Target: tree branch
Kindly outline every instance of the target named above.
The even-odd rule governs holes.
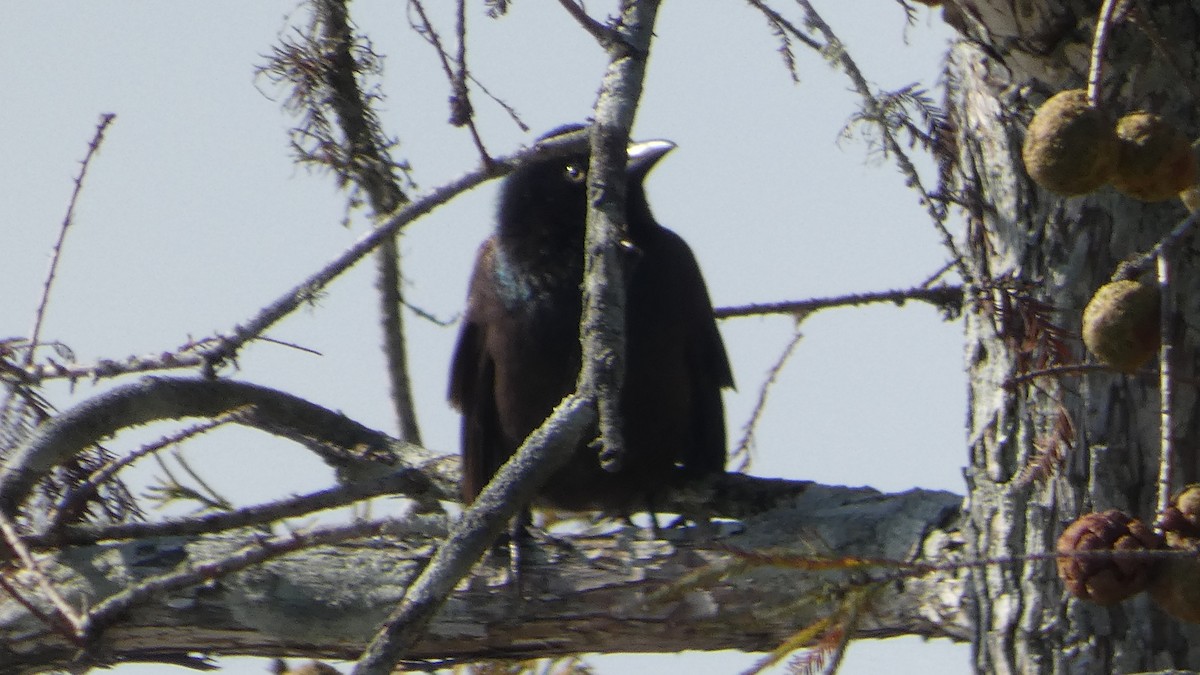
[[[490,658],[520,658],[591,652],[676,652],[690,649],[766,651],[835,610],[837,589],[895,577],[908,560],[946,564],[891,581],[863,607],[855,637],[925,636],[964,640],[970,637],[962,568],[954,565],[961,540],[960,497],[944,492],[914,490],[898,494],[729,475],[717,481],[714,501],[724,513],[739,514],[738,533],[721,537],[716,546],[782,554],[780,532],[791,533],[787,550],[794,556],[836,555],[897,561],[896,568],[867,569],[833,565],[824,570],[737,564],[738,556],[690,542],[686,534],[648,541],[642,532],[574,536],[567,543],[532,546],[524,581],[531,592],[526,600],[506,591],[507,570],[502,560],[479,565],[469,583],[460,584],[401,662],[416,669]],[[97,664],[204,653],[351,659],[411,585],[443,534],[399,523],[409,534],[313,548],[155,597],[143,596],[106,629],[82,659]],[[120,544],[66,549],[45,567],[67,599],[90,597],[102,602],[127,587],[187,569],[198,569],[258,545],[254,535],[151,539]],[[0,675],[13,675],[78,663],[79,648],[44,624],[20,603],[0,594]]]
[[[817,298],[805,300],[742,305],[716,308],[713,313],[719,319],[777,314],[793,315],[799,317],[805,317],[817,311],[836,307],[855,306],[878,303],[891,303],[900,305],[910,300],[926,302],[955,315],[961,310],[962,298],[962,287],[946,285],[929,288],[920,287],[901,290],[885,291],[851,294],[829,298]]]
[[[804,25],[821,34],[825,42],[820,44],[810,38],[798,27],[784,18],[760,0],[747,0],[751,5],[762,11],[774,27],[785,35],[791,35],[837,64],[850,80],[855,90],[863,101],[863,118],[876,123],[884,144],[885,151],[892,154],[898,167],[911,187],[917,192],[920,204],[924,206],[962,278],[968,281],[976,280],[966,260],[962,255],[947,225],[947,209],[927,191],[915,166],[911,162],[883,114],[884,107],[878,97],[872,93],[870,85],[845,46],[808,0],[796,0],[805,15]]]
[[[571,395],[557,407],[543,425],[529,436],[511,459],[504,464],[456,524],[429,563],[406,590],[399,604],[378,629],[354,670],[354,675],[384,675],[392,672],[394,667],[425,634],[429,623],[452,591],[471,569],[516,513],[531,501],[537,489],[569,458],[586,430],[595,420],[593,409],[587,401]]]
[[[4,376],[37,380],[58,377],[72,379],[97,379],[125,374],[179,368],[204,366],[211,374],[222,364],[235,358],[238,351],[249,341],[257,339],[277,322],[305,303],[313,301],[327,285],[404,227],[465,192],[487,181],[506,175],[518,167],[537,158],[563,156],[579,150],[586,141],[586,135],[581,133],[560,136],[494,160],[489,166],[478,168],[415,199],[390,217],[312,275],[282,295],[244,323],[235,326],[230,334],[189,341],[181,347],[155,354],[129,357],[122,361],[105,359],[93,364],[36,364],[25,369],[15,367],[5,369]]]
[[[319,0],[315,6],[323,44],[328,45],[323,62],[327,64],[325,82],[335,95],[322,102],[332,106],[349,145],[344,154],[353,159],[349,167],[351,177],[367,195],[375,218],[382,218],[408,201],[394,170],[395,164],[388,155],[388,145],[379,121],[358,83],[359,64],[354,55],[356,40],[350,26],[347,8],[343,0]],[[383,351],[386,359],[392,400],[400,440],[416,444],[422,443],[410,383],[400,289],[402,278],[399,248],[393,236],[383,241],[376,255]]]
[[[582,6],[573,0],[559,0],[560,5],[579,23],[582,28],[595,38],[601,46],[607,48],[615,41],[621,38],[618,32],[610,28],[590,17]]]
[[[303,304],[315,300],[322,289],[407,224],[423,216],[462,193],[490,180],[510,173],[515,167],[536,157],[554,156],[567,153],[578,148],[580,139],[564,137],[526,149],[496,160],[489,166],[476,169],[412,201],[371,231],[365,234],[344,252],[297,286],[286,293],[243,324],[234,327],[231,334],[218,338],[217,344],[203,349],[202,357],[211,370],[233,358],[246,343],[260,335],[277,322]]]
[[[624,446],[620,422],[619,404],[625,369],[625,274],[628,252],[623,244],[627,230],[625,200],[629,135],[640,99],[653,30],[659,4],[658,0],[625,0],[621,5],[621,19],[616,31],[620,38],[607,44],[610,60],[595,107],[595,121],[591,129],[591,152],[587,183],[588,202],[582,318],[580,328],[583,366],[576,390],[594,398],[598,409],[600,462],[606,469],[616,470],[622,462]]]
[[[234,529],[264,525],[321,511],[349,505],[375,497],[420,492],[428,488],[429,478],[418,469],[402,469],[390,475],[367,481],[358,481],[304,495],[266,504],[240,507],[232,511],[207,514],[193,518],[155,522],[136,522],[101,525],[82,524],[65,526],[62,530],[27,536],[22,541],[32,549],[47,550],[67,545],[72,546],[89,545],[104,541],[160,538],[170,536],[190,536],[222,532]]]
[[[27,498],[34,484],[55,467],[90,445],[123,429],[158,420],[191,417],[214,417],[233,409],[252,405],[257,427],[275,433],[282,429],[311,441],[305,446],[316,452],[347,479],[375,476],[392,471],[397,455],[390,438],[336,413],[289,394],[268,388],[234,381],[152,377],[120,387],[88,400],[46,422],[0,467],[0,510],[12,514]],[[443,498],[455,490],[430,484],[424,498]]]
[[[80,170],[74,181],[74,187],[68,204],[68,208],[60,227],[59,235],[51,252],[50,259],[41,297],[35,313],[35,320],[29,336],[30,349],[26,353],[24,366],[32,364],[35,349],[40,340],[41,330],[67,234],[74,221],[74,214],[91,161],[98,152],[108,128],[115,119],[116,115],[111,113],[102,114],[84,159],[80,163]]]

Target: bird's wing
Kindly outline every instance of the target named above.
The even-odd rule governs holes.
[[[690,248],[682,238],[666,228],[661,228],[659,247],[665,264],[659,263],[674,274],[675,295],[683,304],[679,309],[687,337],[685,352],[686,369],[690,377],[692,442],[686,446],[683,462],[685,474],[700,476],[724,471],[727,452],[725,420],[721,389],[734,387],[734,380],[726,351],[713,314],[713,307],[700,268]]]
[[[469,287],[467,307],[451,364],[448,399],[461,413],[461,448],[462,470],[461,493],[465,502],[471,502],[489,480],[496,467],[503,459],[503,449],[498,447],[502,436],[495,398],[495,363],[487,347],[488,318],[481,308],[487,307],[489,298],[484,296],[494,292],[494,240],[488,239],[480,248]]]

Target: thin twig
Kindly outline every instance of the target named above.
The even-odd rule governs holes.
[[[387,371],[390,394],[399,440],[419,445],[422,441],[412,390],[407,344],[401,289],[403,282],[400,247],[396,237],[384,240],[376,254],[377,284],[383,347]]]
[[[1063,375],[1081,375],[1090,372],[1111,372],[1112,368],[1102,364],[1076,363],[1036,369],[1016,374],[1005,381],[1002,386],[1006,388],[1011,388],[1044,377],[1057,377]]]
[[[188,488],[171,475],[172,482],[186,493],[191,495],[209,509],[227,512],[231,512],[235,510],[233,503],[223,496],[204,479],[198,471],[194,469],[186,459],[182,451],[177,448],[171,453],[173,458],[179,466],[198,487],[198,489]],[[160,455],[155,455],[155,459],[159,462],[160,466],[165,466],[165,462]]]
[[[560,156],[579,148],[584,135],[573,135],[551,140],[502,158],[495,159],[491,165],[478,168],[408,203],[373,230],[366,233],[345,251],[296,287],[287,292],[245,323],[235,326],[231,334],[215,338],[218,344],[204,350],[203,355],[210,371],[233,358],[246,343],[263,333],[281,319],[305,303],[313,299],[331,282],[389,238],[393,236],[403,227],[456,197],[486,181],[506,175],[516,167],[537,157]]]
[[[495,159],[490,166],[477,168],[413,200],[363,236],[340,255],[245,322],[234,327],[231,335],[216,335],[199,340],[192,340],[178,348],[141,356],[129,356],[122,360],[103,360],[89,364],[62,364],[54,362],[29,366],[22,371],[32,379],[64,378],[97,380],[126,374],[203,366],[209,371],[232,359],[246,343],[258,339],[274,324],[319,294],[325,287],[405,226],[482,183],[506,175],[516,168],[536,159],[559,156],[579,151],[586,141],[586,133],[578,133],[561,136]]]
[[[1173,343],[1174,318],[1170,293],[1170,267],[1169,258],[1185,236],[1191,235],[1200,215],[1200,211],[1193,211],[1164,236],[1146,253],[1132,260],[1121,263],[1113,275],[1113,279],[1133,278],[1147,271],[1153,263],[1157,271],[1160,297],[1160,346],[1159,359],[1160,415],[1160,464],[1157,482],[1157,500],[1158,512],[1162,513],[1169,504],[1173,480],[1172,475],[1175,453],[1173,430],[1174,383],[1178,378],[1171,366]]]
[[[90,545],[103,541],[146,539],[167,536],[194,536],[268,524],[317,512],[352,505],[371,498],[386,495],[402,494],[421,481],[417,469],[408,469],[371,481],[360,481],[266,504],[239,507],[236,511],[211,513],[195,517],[149,523],[132,522],[109,525],[69,525],[59,532],[47,531],[43,534],[30,535],[25,538],[27,545],[35,549],[48,549],[66,546]]]
[[[789,663],[790,672],[811,673],[813,667],[820,663],[827,655],[827,649],[820,643],[822,637],[836,627],[836,613],[821,617],[789,636],[782,644],[778,645],[749,668],[741,672],[740,675],[759,675],[777,664],[787,655],[803,649],[806,655],[803,664],[796,664],[796,659],[792,659]],[[798,602],[789,603],[793,614],[805,604],[806,599]]]
[[[160,353],[138,356],[129,356],[122,360],[103,359],[93,363],[62,363],[52,360],[29,366],[21,371],[31,380],[38,381],[57,379],[98,381],[102,379],[137,373],[168,371],[178,369],[193,368],[204,365],[205,359],[203,354],[182,350],[174,352],[165,351]]]
[[[1101,83],[1103,75],[1104,57],[1107,42],[1108,32],[1118,5],[1126,0],[1104,0],[1094,33],[1088,77],[1087,98],[1090,105],[1094,107],[1099,107],[1101,100]]]
[[[453,59],[443,45],[440,37],[429,18],[420,0],[409,0],[410,7],[415,8],[422,25],[412,27],[435,49],[451,89],[450,105],[451,109],[449,121],[455,127],[467,126],[485,167],[493,160],[484,145],[474,121],[474,112],[470,102],[467,81],[471,79],[466,64],[466,27],[465,0],[458,0],[456,11],[457,54]]]
[[[584,8],[573,0],[559,0],[560,5],[590,34],[594,37],[601,46],[606,48],[620,37],[617,32],[592,18],[586,12]]]
[[[749,4],[763,13],[771,24],[788,33],[811,49],[819,53],[823,53],[827,49],[827,45],[823,45],[807,35],[801,30],[772,8],[768,6],[761,0],[746,0]]]
[[[323,353],[318,350],[300,345],[299,344],[283,340],[272,338],[265,336],[261,336],[258,340],[262,342],[273,344],[286,347],[317,356],[323,356]]]
[[[56,632],[64,636],[79,647],[83,644],[70,626],[61,617],[45,613],[31,600],[25,597],[24,593],[8,580],[9,569],[0,570],[0,589],[2,589],[35,618]]]
[[[442,44],[440,37],[426,13],[421,0],[409,0],[409,5],[415,9],[421,21],[421,26],[412,25],[413,29],[435,48],[447,80],[453,84],[455,77],[449,54]]]
[[[32,368],[41,338],[41,331],[64,248],[66,236],[74,221],[74,214],[91,161],[98,152],[108,127],[115,118],[115,114],[102,114],[84,159],[80,162],[80,170],[75,178],[73,191],[55,243],[51,251],[50,260],[39,303],[35,313],[34,322],[20,364],[21,371],[16,371],[16,364],[5,363],[6,369],[15,376],[19,372],[25,376]],[[22,426],[39,415],[38,396],[33,388],[41,381],[27,376],[14,380],[5,379],[6,394],[0,408],[0,425],[10,437],[6,441],[19,440]],[[63,352],[70,353],[64,347]]]
[[[72,486],[51,509],[46,524],[41,531],[52,533],[59,529],[64,523],[66,518],[75,513],[82,503],[97,492],[102,483],[109,481],[119,471],[142,457],[237,420],[253,406],[244,406],[214,418],[198,423],[173,434],[164,436],[152,443],[142,445],[140,448],[106,463],[80,483]]]
[[[749,0],[750,4],[758,8],[781,27],[825,56],[834,58],[851,81],[856,91],[865,104],[866,118],[876,121],[887,152],[892,153],[909,186],[917,192],[919,203],[924,206],[957,268],[962,279],[968,282],[973,280],[966,258],[960,253],[946,222],[947,216],[945,209],[938,206],[939,202],[925,189],[919,173],[888,125],[884,116],[876,114],[882,107],[879,100],[872,92],[869,84],[844,45],[808,0],[796,0],[806,14],[805,25],[821,33],[826,43],[822,46],[810,39],[794,25],[784,20],[758,0]]]
[[[456,68],[451,81],[454,111],[451,122],[459,126],[466,125],[484,166],[492,161],[475,123],[473,107],[470,102],[468,83],[468,69],[466,63],[466,15],[465,8],[466,0],[458,0],[456,20],[456,29],[458,44],[456,59]]]
[[[1157,271],[1160,308],[1159,388],[1160,392],[1160,461],[1157,490],[1157,514],[1165,513],[1170,504],[1170,499],[1173,488],[1173,469],[1176,455],[1174,437],[1174,382],[1172,365],[1173,353],[1173,306],[1171,295],[1171,266],[1168,251],[1164,250],[1158,257]]]
[[[807,315],[819,310],[837,307],[854,306],[885,302],[899,304],[912,300],[925,302],[940,307],[957,307],[962,301],[962,287],[944,285],[930,288],[919,287],[910,289],[852,294],[827,298],[721,307],[713,310],[717,319],[778,314],[797,315]]]
[[[460,105],[464,106],[467,118],[463,122],[468,121],[472,113],[468,98],[468,93],[466,83],[466,14],[465,10],[466,0],[458,0],[456,8],[456,28],[457,50],[455,58],[455,69],[451,76],[451,84],[455,96],[462,98]]]
[[[0,532],[11,551],[15,554],[35,581],[39,589],[54,606],[62,620],[66,622],[77,638],[84,636],[85,621],[62,595],[40,567],[30,551],[23,542],[13,522],[4,514],[0,512]]]
[[[420,318],[429,322],[439,327],[448,327],[454,325],[462,315],[457,313],[446,319],[437,316],[430,311],[409,301],[402,295],[400,300],[406,308]]]
[[[767,399],[770,391],[803,338],[803,334],[798,328],[768,372],[767,377],[760,388],[758,397],[749,419],[743,427],[743,434],[730,458],[731,462],[735,463],[734,471],[743,472],[750,468],[751,458],[751,450],[758,424],[764,412]]]
[[[1193,211],[1166,234],[1147,252],[1131,260],[1123,261],[1117,268],[1112,277],[1113,281],[1125,278],[1134,278],[1149,271],[1157,265],[1157,258],[1166,251],[1173,248],[1181,241],[1183,237],[1188,235],[1200,219],[1200,211]]]
[[[850,592],[850,597],[845,599],[841,608],[842,617],[838,642],[823,670],[824,675],[832,675],[836,673],[842,662],[846,651],[862,616],[862,611],[866,606],[871,595],[872,587],[859,587]],[[878,589],[881,585],[875,585],[874,589]]]
[[[449,56],[442,46],[439,38],[431,23],[426,16],[419,0],[410,0],[410,5],[417,7],[422,17],[422,26],[410,24],[415,31],[435,48],[442,62],[444,72],[453,85],[455,77],[449,63]],[[473,83],[484,94],[503,109],[522,131],[529,132],[529,127],[523,121],[513,107],[494,94],[465,68],[465,54],[463,54],[463,63],[462,74],[464,91],[466,81]],[[490,157],[482,145],[474,126],[470,129],[477,139],[477,147],[483,157]],[[460,32],[460,50],[465,44],[465,17]],[[460,11],[463,6],[460,0]]]
[[[945,262],[941,268],[931,275],[918,285],[919,288],[930,288],[956,267],[956,262],[952,260]]]
[[[519,114],[515,108],[499,97],[491,92],[483,83],[468,72],[467,77],[474,85],[490,99],[504,110],[521,131],[526,132],[530,131],[529,126],[521,119]]]
[[[103,113],[101,117],[84,159],[82,160],[79,172],[74,180],[74,187],[69,202],[67,211],[61,224],[59,234],[51,253],[49,267],[37,309],[29,340],[30,347],[25,356],[25,366],[29,366],[33,363],[34,353],[40,338],[40,334],[62,253],[67,233],[73,223],[74,214],[92,158],[96,155],[103,141],[105,132],[117,116],[111,113]]]

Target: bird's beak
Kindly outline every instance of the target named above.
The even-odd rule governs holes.
[[[628,153],[627,174],[631,176],[645,176],[656,163],[660,159],[677,146],[674,142],[664,140],[651,140],[632,143],[628,146]]]

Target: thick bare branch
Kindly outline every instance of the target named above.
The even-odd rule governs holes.
[[[312,441],[307,446],[340,471],[359,477],[390,472],[397,458],[390,438],[336,413],[289,394],[264,387],[234,381],[152,377],[120,387],[88,400],[52,419],[38,428],[31,438],[12,455],[0,470],[0,505],[10,514],[24,502],[35,483],[55,467],[90,445],[123,429],[157,420],[216,416],[233,409],[253,406],[255,426],[273,432],[283,429]]]
[[[720,537],[717,547],[691,542],[685,531],[670,539],[645,539],[645,532],[574,536],[567,545],[533,546],[524,578],[527,598],[510,593],[503,559],[479,566],[468,583],[461,584],[406,654],[404,664],[416,667],[491,658],[512,658],[593,652],[652,652],[719,649],[768,650],[829,613],[837,602],[836,590],[891,577],[908,562],[953,563],[960,543],[959,497],[948,493],[915,490],[889,496],[866,488],[851,489],[729,475],[715,486],[727,510],[743,514],[736,534]],[[405,594],[443,534],[436,524],[412,521],[387,538],[313,548],[130,606],[82,658],[142,660],[189,653],[270,655],[336,659],[354,658],[381,620]],[[152,539],[122,544],[68,549],[45,567],[67,598],[107,598],[132,584],[187,568],[200,569],[239,550],[254,550],[250,535]],[[964,589],[962,569],[951,566],[890,583],[864,607],[856,638],[913,634],[962,640],[970,637],[968,618],[960,603]],[[80,655],[77,647],[47,627],[16,601],[0,594],[0,675],[12,675],[69,664]],[[898,561],[895,567],[813,570],[741,565],[720,546],[798,556],[835,555]],[[679,587],[678,580],[693,573],[708,580]],[[780,541],[780,532],[793,533],[789,542]]]
[[[620,466],[624,449],[619,419],[619,404],[625,369],[625,270],[628,263],[626,247],[622,244],[628,225],[625,221],[625,199],[627,152],[630,131],[642,93],[646,64],[659,4],[658,0],[627,0],[621,3],[621,19],[616,31],[617,39],[606,44],[610,60],[595,107],[595,121],[591,129],[591,156],[587,182],[588,207],[585,243],[584,299],[580,331],[584,359],[577,390],[594,399],[598,408],[600,463],[611,470]]]

